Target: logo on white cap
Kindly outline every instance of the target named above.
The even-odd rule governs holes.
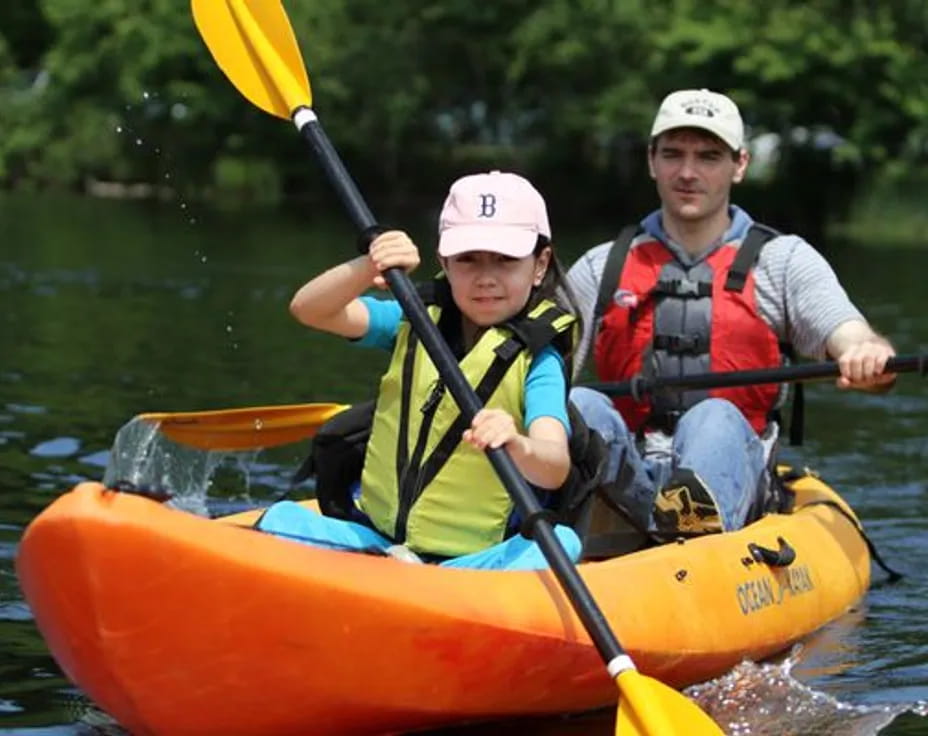
[[[705,89],[676,91],[670,94],[663,100],[654,121],[651,132],[652,138],[672,129],[688,127],[706,130],[719,138],[735,151],[744,148],[744,127],[740,113],[735,103],[725,95]]]

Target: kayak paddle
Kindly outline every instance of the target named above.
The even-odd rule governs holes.
[[[377,223],[314,114],[308,77],[288,19],[279,0],[191,0],[195,23],[215,60],[233,84],[252,103],[271,114],[292,121],[318,157],[326,173],[354,222],[365,236],[378,232]],[[660,682],[639,673],[628,655],[624,652],[584,582],[555,535],[536,498],[504,448],[487,449],[488,458],[531,529],[535,539],[616,682],[621,696],[616,723],[617,733],[656,736],[722,734],[717,725],[688,698]],[[404,270],[393,268],[383,273],[386,281],[464,416],[473,417],[482,407]]]
[[[648,378],[639,376],[627,381],[613,382],[586,383],[585,386],[611,396],[632,396],[637,398],[663,390],[673,390],[682,391],[804,381],[836,377],[841,374],[837,362],[825,362],[785,366],[776,368],[725,372],[713,372],[676,377],[660,378]],[[884,373],[916,372],[928,376],[928,354],[892,357],[887,361]]]
[[[162,413],[149,413],[138,415],[137,419],[158,424],[158,430],[175,442],[205,450],[242,450],[271,447],[299,441],[313,436],[321,425],[334,415],[347,408],[347,405],[328,403],[303,404],[257,407],[196,412]]]

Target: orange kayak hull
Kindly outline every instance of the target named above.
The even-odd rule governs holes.
[[[616,688],[551,572],[493,572],[442,568],[316,548],[259,533],[239,525],[254,515],[209,520],[86,482],[55,500],[26,530],[15,562],[22,588],[49,649],[67,676],[100,706],[134,734],[369,734],[399,732],[506,716],[584,711],[616,702]],[[797,512],[769,516],[741,531],[672,544],[607,561],[582,564],[579,570],[618,637],[643,672],[678,687],[719,676],[744,658],[761,659],[783,650],[844,612],[863,596],[869,584],[869,554],[850,517],[828,504],[805,504],[818,499],[844,503],[822,482],[809,476],[797,482]],[[750,561],[749,543],[775,549],[781,536],[796,550],[796,561],[781,569]]]

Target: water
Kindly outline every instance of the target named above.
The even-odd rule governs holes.
[[[0,197],[0,595],[0,733],[50,735],[120,732],[62,676],[35,629],[13,573],[16,544],[26,524],[59,493],[83,479],[101,479],[115,431],[131,417],[144,411],[177,411],[300,402],[354,402],[370,397],[385,363],[365,352],[365,359],[343,341],[303,329],[286,314],[290,295],[308,276],[350,255],[354,236],[339,214],[316,208],[292,214],[212,212],[199,207],[97,201]],[[816,467],[855,506],[882,555],[908,577],[892,586],[877,569],[869,596],[853,611],[814,636],[784,662],[742,666],[724,678],[693,691],[693,695],[740,734],[806,733],[865,734],[877,732],[894,735],[928,733],[928,720],[909,711],[928,699],[928,524],[923,505],[928,495],[928,382],[908,375],[887,398],[838,392],[827,383],[811,387],[807,401],[807,445],[792,461]],[[923,315],[922,254],[841,246],[829,256],[857,302],[904,353],[928,349],[928,324]],[[210,509],[219,513],[266,500],[282,489],[305,449],[298,446],[261,454],[243,482],[235,467],[221,467]],[[581,717],[545,719],[460,729],[454,733],[487,735],[524,727],[547,734],[609,733],[610,712]],[[568,261],[596,236],[576,232],[559,237]]]

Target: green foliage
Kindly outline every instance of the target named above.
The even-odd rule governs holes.
[[[925,248],[925,234],[928,230],[928,214],[924,206],[924,193],[928,188],[928,170],[922,169],[913,170],[910,166],[895,164],[885,167],[857,201],[845,221],[833,224],[831,234],[873,247],[886,248],[898,247]]]
[[[618,182],[640,181],[643,145],[657,101],[671,89],[702,86],[728,91],[741,105],[752,134],[773,133],[780,137],[780,155],[767,183],[794,178],[799,167],[822,169],[813,186],[830,188],[840,176],[847,194],[859,174],[900,161],[923,162],[928,148],[928,5],[919,0],[876,3],[869,0],[650,0],[504,0],[476,5],[469,0],[306,0],[287,6],[308,67],[316,106],[333,141],[365,188],[403,195],[439,191],[461,170],[504,164],[556,182],[576,178],[592,189],[591,204]],[[17,23],[6,23],[7,47],[0,42],[0,108],[5,136],[0,137],[0,182],[79,187],[89,178],[173,184],[197,192],[231,187],[243,193],[304,191],[322,187],[315,170],[298,154],[291,130],[245,104],[222,76],[197,35],[187,5],[173,0],[23,0]],[[38,37],[43,53],[27,63],[21,51]]]

